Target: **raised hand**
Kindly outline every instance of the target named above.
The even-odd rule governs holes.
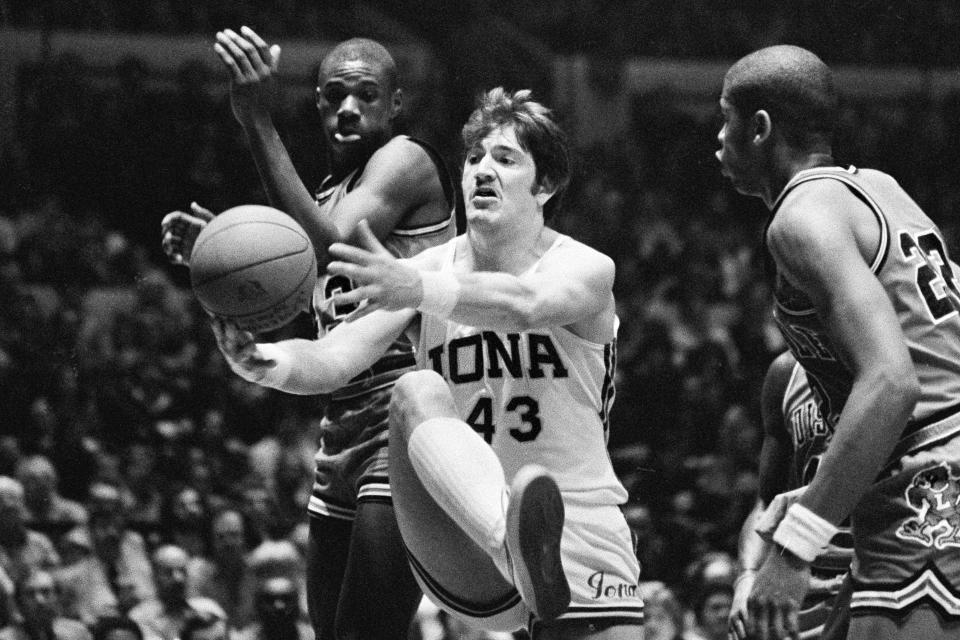
[[[172,263],[188,266],[196,239],[202,229],[214,218],[214,214],[193,201],[190,206],[191,212],[173,211],[164,216],[161,222],[162,247],[165,254]]]
[[[217,33],[214,49],[230,72],[231,76],[231,103],[234,115],[243,126],[253,125],[260,119],[269,118],[275,95],[275,82],[281,50],[279,45],[268,45],[258,34],[248,27],[243,26],[238,33],[230,29],[226,29]]]

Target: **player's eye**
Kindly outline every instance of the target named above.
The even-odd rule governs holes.
[[[371,89],[360,91],[359,97],[361,101],[369,103],[376,101],[379,97],[379,93],[376,91]]]
[[[347,92],[341,88],[335,87],[325,87],[320,94],[325,101],[331,104],[338,104],[347,96]]]

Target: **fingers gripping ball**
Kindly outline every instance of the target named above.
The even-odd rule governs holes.
[[[233,321],[243,330],[257,332],[273,330],[289,322],[300,312],[308,308],[317,276],[316,258],[311,242],[302,227],[288,215],[274,208],[258,205],[241,205],[223,212],[206,225],[197,238],[193,248],[190,269],[192,287],[203,308],[210,313]]]

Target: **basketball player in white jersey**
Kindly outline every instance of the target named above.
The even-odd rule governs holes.
[[[418,371],[405,374],[396,384],[391,402],[390,470],[395,510],[410,562],[425,593],[441,608],[472,625],[497,631],[531,626],[533,638],[636,638],[642,635],[642,606],[637,587],[639,570],[628,527],[619,507],[627,498],[606,452],[607,419],[613,393],[617,323],[613,294],[614,265],[608,257],[544,225],[570,178],[567,141],[546,108],[530,99],[528,90],[510,93],[498,88],[487,93],[463,130],[466,152],[462,185],[466,202],[467,234],[404,261],[382,252],[372,234],[366,236],[363,249],[343,244],[332,245],[329,273],[347,276],[358,286],[336,300],[365,306],[321,340],[258,344],[250,334],[222,321],[213,323],[218,343],[234,370],[246,379],[293,393],[315,393],[334,388],[379,356],[400,332],[408,331],[417,346]]]
[[[850,639],[955,638],[960,634],[960,327],[960,273],[946,251],[942,233],[890,176],[875,170],[836,166],[832,156],[832,134],[838,106],[830,69],[811,52],[790,45],[764,48],[739,60],[727,71],[719,104],[724,118],[717,155],[724,173],[739,192],[762,198],[771,211],[765,241],[776,270],[774,316],[788,345],[805,370],[821,415],[834,432],[829,447],[802,496],[787,508],[773,535],[777,552],[769,553],[757,574],[749,601],[746,630],[767,637],[796,637],[798,608],[809,586],[810,564],[826,547],[840,523],[850,516],[855,556],[851,566]]]
[[[321,272],[314,295],[314,311],[320,336],[328,332],[353,309],[330,300],[335,293],[351,290],[350,279],[323,273],[331,243],[356,240],[356,222],[363,219],[393,255],[404,258],[454,237],[455,184],[439,155],[424,141],[393,133],[403,105],[394,61],[384,47],[370,40],[354,39],[339,43],[320,64],[316,97],[330,154],[331,173],[313,195],[299,179],[273,123],[269,104],[280,53],[246,26],[238,33],[228,29],[217,34],[216,51],[231,74],[231,99],[235,115],[244,128],[271,204],[297,218],[311,238]],[[390,390],[398,377],[415,366],[412,343],[399,339],[379,360],[337,388],[326,390],[314,486],[309,504],[310,528],[308,547],[307,594],[311,619],[318,638],[404,639],[422,594],[408,567],[393,512],[387,468],[387,415]],[[195,207],[192,215],[177,211],[163,220],[164,248],[174,261],[186,263],[194,240],[205,222],[203,212]],[[370,603],[376,603],[377,615],[369,615]]]
[[[765,509],[780,510],[796,499],[812,478],[832,436],[832,431],[820,414],[804,372],[790,352],[786,351],[773,361],[767,371],[761,393],[761,411],[765,434],[759,460],[759,494],[756,507],[744,522],[740,535],[738,558],[740,573],[735,583],[734,599],[730,614],[730,631],[737,640],[745,640],[746,603],[756,574],[772,544],[757,532],[757,526],[771,517],[763,517]],[[827,548],[811,564],[811,587],[798,613],[799,640],[842,639],[846,632],[846,615],[830,616],[840,591],[841,583],[849,568],[852,552],[849,528],[843,526]],[[777,525],[781,516],[777,513],[773,523]]]

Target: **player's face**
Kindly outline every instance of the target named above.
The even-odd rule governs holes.
[[[739,192],[748,195],[757,195],[753,151],[748,123],[741,113],[729,102],[722,96],[720,102],[720,109],[723,123],[718,134],[720,148],[715,154],[721,165],[721,173],[730,180],[735,189]]]
[[[321,115],[325,135],[337,162],[359,163],[388,141],[392,134],[393,121],[400,111],[400,90],[391,91],[389,84],[380,66],[360,59],[338,61],[329,69],[321,68],[317,90],[317,107]]]
[[[520,146],[512,125],[496,128],[467,152],[463,170],[462,185],[468,222],[475,224],[494,224],[520,220],[538,207],[536,195],[540,190],[536,183],[536,167],[533,157]]]

